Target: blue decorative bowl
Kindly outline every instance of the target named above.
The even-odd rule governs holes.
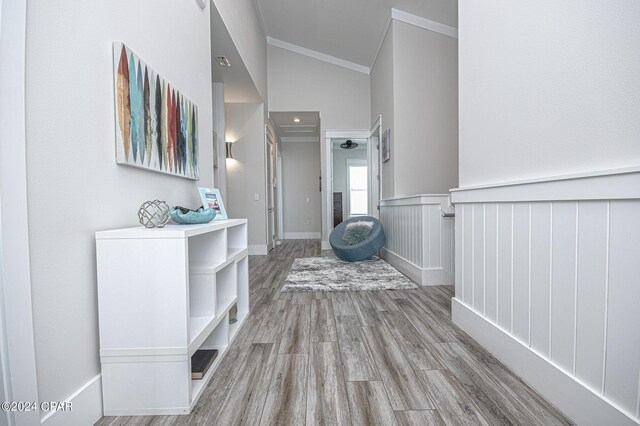
[[[175,223],[182,224],[202,224],[207,223],[214,219],[216,215],[216,211],[208,208],[206,209],[201,208],[196,211],[190,211],[185,214],[175,207],[170,209],[170,214],[171,218]]]

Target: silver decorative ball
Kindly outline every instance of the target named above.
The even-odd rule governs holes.
[[[166,202],[155,199],[157,200],[147,201],[143,203],[138,211],[138,216],[140,224],[141,224],[148,228],[162,228],[167,224],[170,219],[170,209]]]

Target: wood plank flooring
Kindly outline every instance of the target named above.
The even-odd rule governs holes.
[[[251,313],[192,413],[187,416],[105,417],[98,422],[99,426],[266,425],[482,425],[490,424],[547,425],[571,424],[565,417],[451,322],[449,305],[454,290],[448,286],[422,287],[416,290],[313,293],[279,293],[295,257],[331,255],[320,251],[320,241],[285,241],[267,256],[249,257]]]

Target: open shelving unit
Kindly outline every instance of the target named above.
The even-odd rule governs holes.
[[[193,408],[249,313],[247,219],[233,219],[201,225],[168,225],[162,229],[131,228],[96,232],[99,317],[104,415],[159,415],[188,414]],[[218,349],[218,356],[201,380],[191,380],[191,356],[199,349]],[[229,325],[229,311],[235,303],[238,308],[238,322]]]

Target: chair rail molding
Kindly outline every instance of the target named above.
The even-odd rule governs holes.
[[[455,257],[455,293],[452,320],[578,424],[640,424],[640,340],[637,329],[640,319],[640,261],[640,167],[452,190],[452,202],[456,204]]]
[[[422,194],[412,196],[380,200],[380,218],[385,232],[386,240],[385,245],[381,252],[382,258],[401,271],[415,282],[421,285],[450,285],[454,283],[454,219],[442,217],[442,212],[451,210],[448,194]]]

